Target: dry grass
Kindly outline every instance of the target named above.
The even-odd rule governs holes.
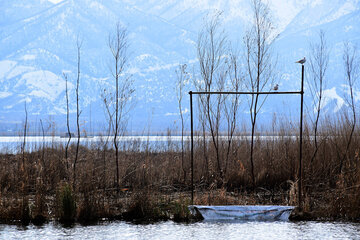
[[[121,186],[117,189],[114,155],[114,150],[105,148],[102,143],[80,147],[77,168],[77,179],[72,187],[77,201],[77,217],[79,221],[95,221],[102,218],[118,217],[124,212],[142,206],[153,208],[163,205],[163,201],[157,201],[162,196],[175,196],[179,193],[183,193],[187,196],[185,202],[189,200],[190,178],[189,146],[186,144],[184,167],[181,161],[181,153],[176,143],[168,142],[160,148],[141,145],[146,143],[135,141],[126,145],[120,153],[120,166]],[[228,158],[226,141],[220,143],[220,162],[223,172],[219,172],[212,143],[200,141],[195,143],[194,181],[196,191],[195,204],[297,204],[297,175],[299,138],[286,137],[293,135],[294,130],[282,126],[275,140],[257,138],[254,153],[256,180],[255,188],[251,183],[249,157],[249,141],[244,138],[232,142]],[[346,153],[347,138],[349,129],[340,121],[324,124],[319,139],[319,148],[314,158],[315,147],[310,131],[305,127],[303,156],[304,168],[303,182],[304,192],[304,210],[316,213],[316,217],[323,218],[359,219],[360,215],[359,205],[360,201],[360,141],[358,129],[356,130],[349,148]],[[68,164],[64,159],[64,146],[54,144],[45,148],[38,147],[35,151],[25,153],[25,163],[23,167],[21,154],[0,154],[0,218],[4,221],[18,220],[24,218],[24,199],[29,199],[30,213],[32,219],[39,215],[49,219],[54,218],[56,210],[55,198],[58,187],[65,182],[72,183],[72,162],[75,156],[75,146],[70,146]],[[144,198],[151,199],[151,202],[141,202]],[[180,200],[176,197],[169,202],[173,203]],[[343,168],[338,168],[343,160]]]

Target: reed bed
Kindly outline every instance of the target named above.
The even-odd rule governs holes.
[[[79,151],[76,179],[73,179],[73,162],[76,145],[70,145],[67,159],[65,159],[64,146],[60,144],[37,145],[31,152],[17,153],[1,153],[0,158],[0,219],[4,222],[18,222],[39,224],[49,220],[57,220],[61,222],[79,221],[85,223],[108,219],[117,219],[149,221],[172,219],[179,221],[191,221],[186,205],[190,204],[191,175],[189,142],[184,143],[184,151],[169,138],[169,142],[152,145],[136,140],[124,143],[120,152],[120,185],[116,181],[114,150],[104,142],[82,145]],[[284,127],[276,132],[266,133],[276,137],[264,139],[258,136],[256,141],[254,156],[255,183],[251,182],[249,159],[249,140],[239,131],[229,146],[229,141],[225,138],[220,138],[220,162],[216,159],[214,146],[211,141],[204,141],[199,137],[195,143],[194,156],[194,168],[195,204],[274,204],[297,205],[297,184],[299,145],[299,139],[294,133],[294,129]],[[311,219],[338,219],[358,221],[360,217],[360,137],[357,127],[348,145],[349,128],[340,121],[324,123],[318,137],[318,146],[317,151],[309,128],[305,126],[303,147],[303,201],[304,210]]]

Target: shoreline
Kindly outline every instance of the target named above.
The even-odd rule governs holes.
[[[27,202],[28,210],[16,208],[7,213],[1,209],[0,224],[15,225],[21,225],[26,226],[30,224],[37,226],[41,226],[48,223],[52,223],[59,224],[63,226],[71,226],[75,224],[86,225],[97,225],[106,222],[123,221],[135,224],[149,224],[166,221],[172,221],[178,223],[195,223],[203,220],[201,216],[195,216],[191,214],[188,208],[191,203],[189,196],[189,192],[178,192],[170,194],[157,193],[153,196],[141,191],[121,193],[121,197],[109,199],[101,205],[95,204],[96,200],[89,204],[89,199],[78,197],[74,200],[76,207],[73,217],[66,220],[62,219],[58,212],[63,207],[57,206],[58,196],[48,196],[47,199],[52,199],[42,203],[48,206],[51,206],[47,213],[36,214],[36,195],[30,195],[25,198]],[[240,193],[236,196],[232,193],[226,192],[226,196],[224,196],[224,191],[218,190],[211,192],[197,192],[194,205],[209,205],[204,203],[204,197],[210,196],[214,202],[213,206],[235,205],[248,206],[260,205],[265,206],[270,206],[279,205],[284,206],[289,205],[283,202],[281,204],[278,199],[274,201],[268,200],[263,196],[264,192],[254,192]],[[351,222],[355,223],[360,222],[360,218],[351,220],[327,215],[326,207],[317,211],[300,211],[296,206],[288,220],[293,222],[304,221],[335,222]],[[5,200],[2,198],[2,208],[5,202],[20,203],[25,199],[15,199],[13,198]],[[281,193],[277,191],[276,195],[281,195],[288,194],[285,192]],[[249,221],[247,220],[237,220],[240,221]],[[9,216],[12,213],[16,215]],[[241,194],[241,199],[238,198]]]

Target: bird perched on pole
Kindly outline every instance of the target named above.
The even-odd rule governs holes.
[[[295,62],[295,63],[299,63],[303,65],[306,61],[306,60],[305,56],[304,58],[300,60]]]
[[[273,88],[273,90],[277,91],[279,86],[277,83]]]

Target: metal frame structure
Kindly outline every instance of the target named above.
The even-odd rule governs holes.
[[[298,178],[298,207],[302,210],[302,156],[303,122],[303,103],[304,87],[303,89],[304,83],[304,65],[302,64],[301,87],[301,91],[296,91],[274,92],[233,92],[229,91],[219,92],[195,92],[191,91],[189,92],[190,98],[190,105],[191,127],[191,202],[193,205],[194,193],[194,160],[193,137],[193,95],[199,95],[203,94],[210,95],[220,94],[235,95],[252,95],[259,94],[257,95],[290,94],[300,94],[301,96],[300,124],[300,132],[299,155]]]

